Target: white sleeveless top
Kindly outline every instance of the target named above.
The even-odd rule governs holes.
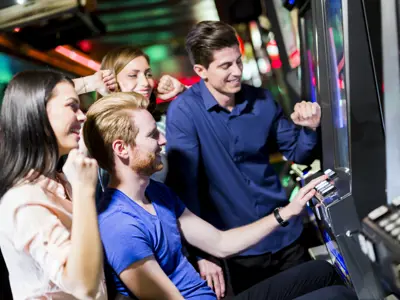
[[[73,287],[66,288],[63,275],[65,265],[71,246],[70,234],[72,223],[72,202],[67,199],[63,185],[51,179],[41,176],[38,180],[14,187],[7,192],[0,201],[0,247],[9,272],[9,278],[14,300],[52,299],[75,300]],[[93,299],[100,300],[107,300],[107,295],[103,273],[97,296]]]

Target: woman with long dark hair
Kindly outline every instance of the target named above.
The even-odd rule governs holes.
[[[95,204],[95,191],[98,167],[96,161],[86,157],[77,151],[81,126],[86,119],[79,107],[79,99],[71,79],[59,73],[48,71],[22,71],[12,79],[6,90],[0,116],[0,247],[8,269],[14,299],[106,299],[106,294],[102,268],[102,248],[99,234]],[[69,154],[62,173],[57,171],[57,164],[61,156]]]

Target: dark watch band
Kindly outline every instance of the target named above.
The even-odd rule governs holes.
[[[284,221],[280,215],[279,213],[280,207],[274,209],[274,215],[277,221],[282,227],[286,227],[289,224],[288,221]]]

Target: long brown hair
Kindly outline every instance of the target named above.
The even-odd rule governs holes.
[[[139,48],[131,46],[122,46],[124,47],[119,47],[112,50],[106,54],[102,60],[101,66],[101,70],[112,70],[116,77],[124,68],[128,64],[134,59],[138,57],[144,57],[147,61],[150,66],[150,59],[148,55],[143,51]],[[154,112],[156,105],[156,96],[153,90],[150,97],[148,110],[152,113]],[[117,91],[120,92],[120,88],[117,82]],[[97,99],[101,98],[100,94]]]

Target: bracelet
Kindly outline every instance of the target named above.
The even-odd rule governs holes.
[[[280,207],[276,207],[278,208],[275,208],[273,212],[274,214],[274,216],[279,224],[283,227],[285,227],[289,224],[287,220],[283,220],[279,213],[279,211]]]

